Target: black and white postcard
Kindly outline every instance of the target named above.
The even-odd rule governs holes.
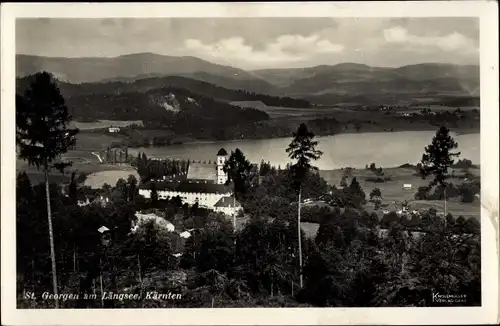
[[[3,4],[1,13],[2,131],[2,325],[161,325],[457,324],[498,322],[498,88],[498,10],[496,2],[478,1],[418,2],[174,3],[72,3]]]

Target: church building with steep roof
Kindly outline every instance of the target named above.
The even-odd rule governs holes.
[[[155,183],[159,199],[170,199],[179,196],[183,202],[192,205],[197,203],[201,206],[231,215],[242,209],[241,205],[232,196],[232,188],[226,184],[228,177],[223,168],[228,158],[228,153],[223,147],[217,152],[215,164],[199,163],[189,163],[188,172],[182,175],[176,176],[176,180],[171,180],[167,181],[163,180],[150,181],[139,188],[139,194],[149,199],[151,195],[151,184]]]

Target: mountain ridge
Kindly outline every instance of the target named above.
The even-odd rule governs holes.
[[[321,104],[334,104],[344,97],[368,97],[374,95],[383,95],[390,98],[391,93],[405,94],[406,98],[421,97],[428,93],[451,96],[462,96],[479,97],[479,65],[459,65],[448,63],[420,63],[393,68],[389,67],[374,67],[364,64],[349,62],[332,65],[320,65],[312,67],[246,70],[229,66],[215,64],[202,59],[190,56],[167,56],[146,52],[137,54],[130,54],[109,58],[56,58],[27,55],[17,55],[16,66],[18,78],[29,75],[41,70],[50,71],[57,79],[74,84],[108,82],[132,82],[147,78],[158,78],[170,76],[176,76],[202,81],[229,89],[266,94],[274,96],[300,98],[309,100],[321,97]]]

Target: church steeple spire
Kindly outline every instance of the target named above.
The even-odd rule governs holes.
[[[218,151],[217,156],[217,178],[216,183],[219,184],[225,184],[227,181],[227,174],[223,170],[224,165],[227,159],[228,154],[226,150],[222,148]]]

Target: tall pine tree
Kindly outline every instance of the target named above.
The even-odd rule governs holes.
[[[443,190],[444,210],[445,217],[447,213],[446,192],[448,184],[447,180],[451,176],[448,172],[450,167],[454,164],[454,157],[460,156],[460,152],[451,152],[458,147],[458,143],[451,137],[450,132],[446,127],[442,126],[436,133],[432,140],[431,144],[426,147],[423,155],[422,156],[420,172],[424,179],[431,175],[433,178],[426,190],[430,190],[433,186],[440,186]]]
[[[300,281],[300,287],[303,288],[302,261],[301,234],[300,218],[302,186],[309,172],[316,169],[318,169],[311,164],[311,161],[319,159],[323,153],[315,148],[318,144],[318,142],[314,140],[315,134],[308,129],[307,124],[301,123],[297,130],[293,135],[293,139],[286,151],[291,159],[297,162],[291,166],[291,170],[295,187],[298,192],[298,233],[299,255]]]
[[[236,220],[235,216],[236,212],[236,199],[240,199],[241,197],[246,191],[248,187],[248,178],[251,168],[251,164],[246,158],[241,150],[237,148],[234,152],[232,150],[230,157],[225,163],[223,170],[228,176],[227,184],[232,183],[233,185],[233,205],[234,209],[233,218],[233,227],[236,231]]]
[[[58,295],[58,288],[52,219],[49,186],[49,171],[54,167],[61,171],[72,163],[59,161],[61,154],[66,153],[75,143],[75,136],[79,130],[68,128],[71,118],[63,97],[52,75],[46,72],[40,72],[27,78],[29,85],[22,94],[16,94],[16,141],[19,151],[19,157],[29,163],[44,171],[45,177],[46,200],[51,255],[53,287],[54,295]],[[55,307],[59,307],[58,300],[55,300]]]
[[[451,137],[449,129],[443,126],[436,133],[432,140],[431,144],[426,147],[421,162],[421,172],[423,177],[434,176],[429,186],[432,187],[438,185],[446,187],[446,181],[450,176],[448,172],[449,168],[454,164],[454,157],[460,156],[460,152],[451,152],[458,147],[458,143]]]

